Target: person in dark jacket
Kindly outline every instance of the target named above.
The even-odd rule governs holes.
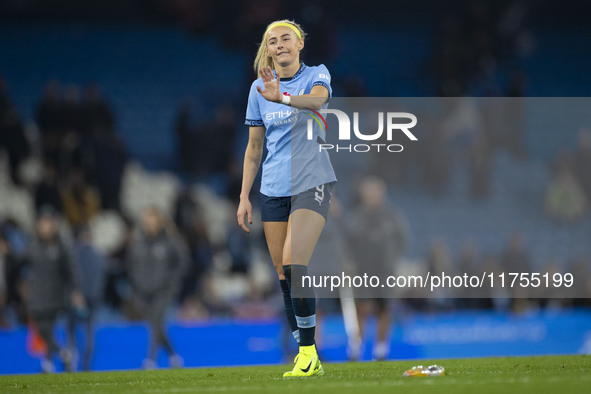
[[[167,229],[163,214],[158,208],[148,207],[142,213],[142,229],[132,243],[127,257],[129,277],[137,300],[144,311],[151,330],[151,339],[148,356],[144,363],[145,369],[152,369],[156,367],[156,359],[158,347],[163,346],[169,354],[170,366],[175,367],[181,367],[182,359],[177,355],[172,346],[164,328],[164,320],[167,307],[172,303],[180,288],[181,281],[188,263],[188,254],[185,247],[177,236],[173,235],[171,230]]]
[[[70,347],[76,349],[76,324],[78,321],[82,322],[85,332],[85,345],[82,349],[82,369],[85,371],[90,371],[94,347],[94,330],[93,326],[96,309],[102,302],[105,289],[107,261],[105,257],[93,244],[92,235],[89,226],[82,226],[76,230],[76,240],[73,247],[73,254],[76,267],[76,272],[79,276],[78,280],[87,305],[85,309],[72,308],[69,315],[68,324]]]
[[[360,204],[355,210],[351,227],[348,232],[349,240],[358,274],[362,276],[365,272],[370,276],[375,275],[379,277],[381,281],[394,274],[395,267],[404,254],[408,240],[408,234],[406,221],[401,214],[389,206],[387,199],[387,186],[383,180],[374,176],[370,176],[363,179],[360,185]],[[388,356],[391,347],[387,341],[391,326],[391,314],[388,304],[388,300],[391,296],[386,289],[380,287],[356,288],[357,305],[359,326],[359,338],[355,341],[357,349],[351,348],[351,359],[357,359],[360,355],[366,321],[372,313],[377,317],[377,338],[373,351],[373,358],[384,361]]]
[[[71,351],[66,348],[60,348],[53,337],[54,324],[59,313],[67,308],[71,304],[80,309],[86,308],[84,298],[78,289],[77,277],[70,249],[58,234],[57,214],[52,207],[43,207],[40,211],[36,226],[36,235],[27,247],[24,258],[24,263],[28,270],[28,277],[29,291],[27,299],[28,309],[34,323],[40,335],[47,345],[47,351],[41,367],[44,372],[54,372],[54,365],[52,360],[53,354],[58,354],[63,362],[66,370],[71,370]]]

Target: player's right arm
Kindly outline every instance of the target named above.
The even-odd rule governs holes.
[[[245,154],[243,168],[243,176],[239,207],[238,206],[237,215],[238,224],[247,232],[251,232],[245,222],[245,215],[249,224],[252,224],[252,206],[249,199],[250,192],[259,168],[262,156],[265,133],[265,128],[262,126],[251,126],[249,129],[249,139]]]

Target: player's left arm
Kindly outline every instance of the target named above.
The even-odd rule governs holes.
[[[309,94],[294,96],[290,96],[290,106],[301,109],[312,109],[317,110],[321,109],[323,105],[327,102],[329,97],[329,91],[325,86],[317,85],[313,86]]]
[[[317,110],[321,109],[322,105],[326,103],[330,95],[328,88],[320,84],[313,86],[309,94],[294,96],[290,96],[289,106],[295,107],[301,109],[312,109]],[[266,100],[278,103],[282,103],[284,97],[281,92],[280,83],[280,78],[276,78],[270,67],[264,67],[260,72],[263,83],[263,90],[258,85],[256,89]]]

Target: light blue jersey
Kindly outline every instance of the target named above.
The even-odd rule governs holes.
[[[266,145],[268,153],[262,169],[261,193],[270,197],[286,197],[296,195],[314,187],[337,180],[326,150],[319,151],[319,140],[325,140],[325,131],[315,123],[311,122],[314,135],[310,138],[307,128],[309,116],[305,116],[307,111],[300,110],[281,104],[268,101],[257,92],[257,86],[264,90],[263,78],[259,78],[252,83],[249,94],[245,125],[253,126],[264,126],[266,130]],[[324,65],[309,67],[302,63],[300,68],[292,78],[281,78],[280,85],[283,94],[293,96],[309,94],[313,86],[320,85],[326,87],[332,97],[332,89],[330,85],[330,74]]]

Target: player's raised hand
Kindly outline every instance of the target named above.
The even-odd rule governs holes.
[[[264,91],[257,85],[257,90],[266,100],[274,102],[281,102],[282,96],[280,88],[280,78],[273,75],[271,67],[268,66],[261,68],[260,73],[263,81]]]
[[[239,205],[237,212],[237,218],[238,224],[245,232],[249,233],[250,229],[246,225],[245,220],[245,216],[247,216],[248,223],[252,225],[252,205],[248,199],[241,199]]]

